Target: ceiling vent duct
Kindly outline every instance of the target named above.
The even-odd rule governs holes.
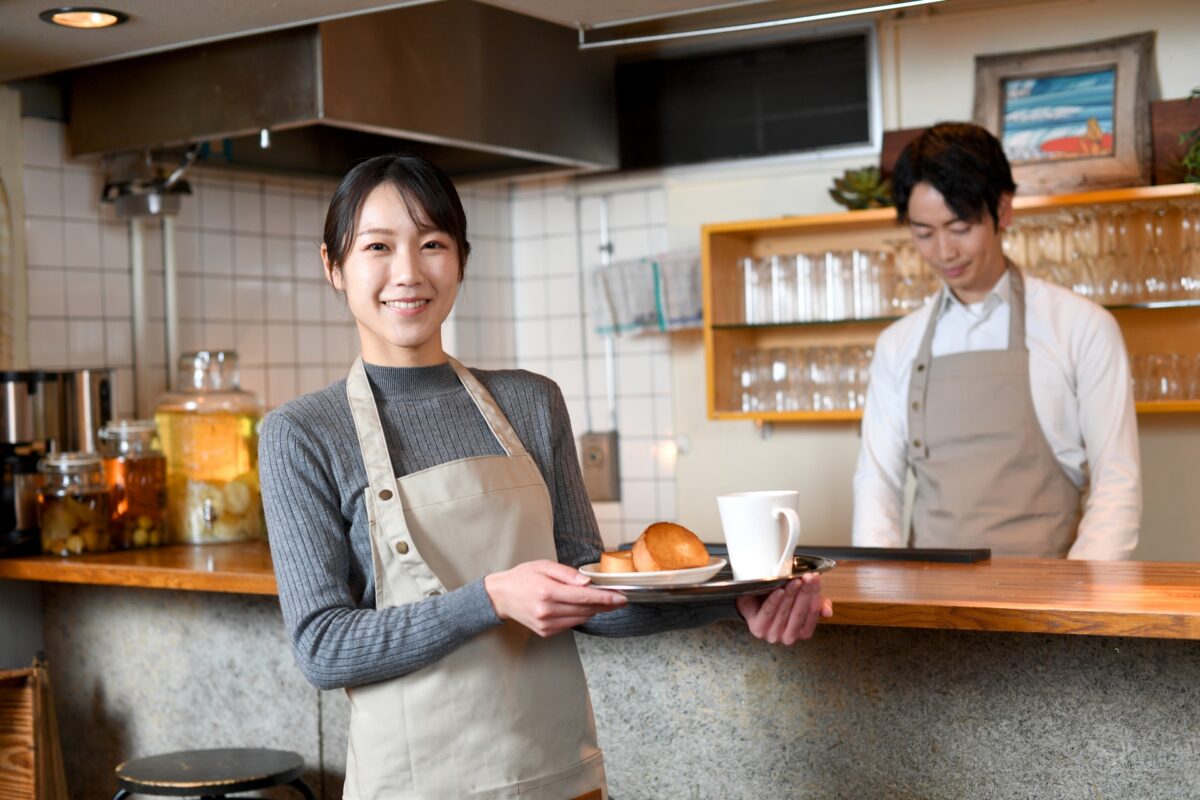
[[[68,72],[68,136],[75,155],[184,148],[203,141],[202,159],[253,168],[340,176],[354,160],[407,147],[423,151],[454,177],[482,177],[544,171],[593,171],[617,167],[612,60],[578,50],[575,32],[553,24],[465,0],[446,0],[225,41],[110,63]]]

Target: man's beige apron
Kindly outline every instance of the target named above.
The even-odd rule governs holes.
[[[472,638],[428,666],[400,678],[347,690],[351,706],[345,799],[354,800],[481,798],[530,798],[556,800],[581,796],[600,798],[606,793],[603,759],[597,745],[589,693],[573,637],[568,633],[543,639],[512,620]],[[381,609],[418,601],[453,590],[490,573],[536,559],[556,559],[551,501],[542,475],[490,394],[467,369],[451,358],[450,363],[507,455],[465,458],[396,478],[370,386],[360,357],[349,372],[347,391],[369,480],[366,502],[370,524],[377,607]]]
[[[1064,557],[1075,538],[1080,518],[1080,491],[1063,471],[1041,429],[1033,405],[1025,330],[1024,284],[1020,272],[1009,263],[1011,293],[1009,339],[1007,350],[964,352],[932,358],[933,335],[946,289],[939,292],[913,368],[909,393],[907,454],[917,480],[912,523],[912,544],[917,547],[990,547],[995,556]]]

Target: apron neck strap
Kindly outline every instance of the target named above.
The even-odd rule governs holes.
[[[1026,349],[1025,338],[1025,288],[1023,278],[1019,269],[1010,261],[1006,259],[1009,278],[1010,302],[1010,321],[1008,350],[1022,350]]]
[[[370,483],[374,486],[384,487],[396,481],[378,410],[362,360],[360,355],[351,367],[347,379],[347,396]],[[448,355],[448,361],[497,440],[508,456],[526,456],[526,450],[492,396],[466,367]]]
[[[526,450],[505,416],[490,393],[468,369],[453,357],[447,355],[447,359],[480,412],[492,433],[509,456],[526,456]]]
[[[1010,260],[1006,259],[1010,299],[1010,319],[1008,345],[1009,350],[1025,349],[1025,288],[1021,272]],[[927,364],[931,359],[932,341],[937,322],[947,297],[948,290],[944,285],[935,297],[931,311],[931,317],[925,331],[917,356],[918,361]]]

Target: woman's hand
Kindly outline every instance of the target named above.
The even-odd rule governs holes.
[[[765,596],[743,596],[736,599],[736,606],[739,612],[746,620],[751,633],[757,638],[773,643],[791,644],[811,637],[820,618],[832,616],[832,603],[821,595],[820,576],[816,573],[806,573]]]
[[[503,620],[513,619],[540,636],[547,637],[580,625],[596,614],[624,606],[627,601],[620,593],[588,587],[590,579],[568,565],[549,560],[540,560],[520,564],[510,570],[486,575],[484,585],[498,617]]]

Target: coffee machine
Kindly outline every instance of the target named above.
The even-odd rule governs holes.
[[[0,556],[39,552],[37,512],[37,494],[40,478],[37,467],[39,459],[54,446],[55,437],[59,434],[61,413],[56,401],[50,395],[56,395],[57,376],[41,371],[5,371],[0,373],[0,527]]]
[[[58,371],[37,370],[0,372],[0,460],[2,476],[0,487],[0,557],[40,552],[36,494],[41,483],[37,462],[48,452],[82,451],[96,452],[100,427],[112,419],[115,406],[115,374],[111,368]]]

